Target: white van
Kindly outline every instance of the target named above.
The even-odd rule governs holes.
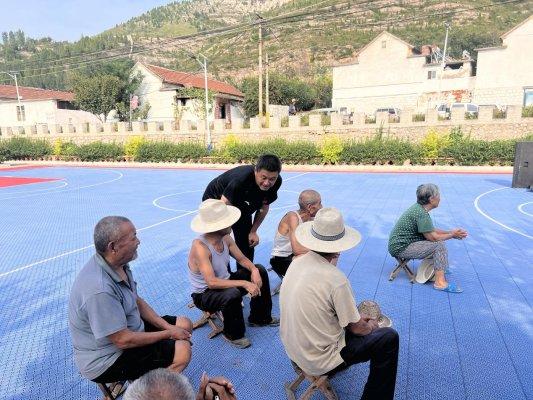
[[[463,110],[465,117],[477,117],[479,112],[479,106],[475,104],[469,103],[454,103],[450,106],[450,110],[452,113],[456,110]]]

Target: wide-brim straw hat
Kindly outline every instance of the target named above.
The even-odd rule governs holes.
[[[371,300],[363,300],[357,307],[360,314],[363,314],[370,318],[377,320],[379,328],[388,327],[392,327],[392,320],[387,316],[382,313],[378,303]]]
[[[435,273],[433,266],[426,260],[423,260],[418,269],[416,274],[415,281],[418,283],[423,284],[430,280],[431,280]]]
[[[295,233],[296,240],[303,246],[313,251],[325,253],[335,253],[344,251],[354,247],[361,241],[361,236],[358,231],[350,227],[344,225],[343,217],[337,209],[330,207],[319,209],[313,221],[309,221],[301,224],[296,228]]]
[[[207,199],[200,204],[198,213],[191,222],[191,229],[198,233],[209,233],[218,231],[230,227],[240,218],[241,212],[239,209],[233,206],[225,204],[222,200],[211,199]]]

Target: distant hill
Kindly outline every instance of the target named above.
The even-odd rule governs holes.
[[[0,48],[0,70],[23,70],[22,84],[44,87],[65,88],[67,84],[65,72],[53,75],[40,75],[48,72],[74,68],[83,69],[97,59],[113,60],[115,55],[128,54],[131,46],[128,36],[133,40],[132,62],[139,59],[164,66],[194,72],[198,70],[198,65],[183,50],[205,54],[209,61],[209,73],[216,77],[226,79],[238,84],[243,77],[256,72],[258,52],[258,27],[251,24],[262,16],[266,21],[264,29],[264,51],[270,56],[270,69],[293,75],[308,76],[325,73],[334,64],[353,60],[354,54],[382,30],[386,29],[415,46],[434,43],[443,46],[445,32],[444,21],[450,21],[452,25],[449,38],[450,55],[459,56],[463,50],[468,50],[475,57],[474,48],[497,45],[501,34],[526,18],[530,13],[531,1],[487,0],[436,1],[432,0],[345,0],[189,0],[158,7],[98,35],[84,38],[75,43],[55,42],[49,39],[36,40],[25,38],[23,32],[5,33]],[[207,35],[201,32],[212,30],[222,31],[234,26],[240,27],[230,32]],[[185,35],[198,35],[192,39],[172,40]],[[76,56],[91,53],[82,58]]]

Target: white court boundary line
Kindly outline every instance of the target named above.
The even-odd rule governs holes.
[[[11,275],[11,274],[25,270],[30,268],[68,255],[77,253],[88,249],[94,247],[94,244],[69,251],[61,254],[28,264],[0,274],[0,278]],[[171,218],[167,219],[137,230],[138,232],[150,229],[163,224],[183,217],[197,212],[197,210],[192,210]],[[123,174],[117,171],[109,170],[113,172],[117,172],[120,176],[110,181],[100,183],[83,187],[78,188],[78,189],[97,186],[98,185],[106,183],[109,183],[122,178]],[[162,208],[154,204],[154,202],[161,198],[170,196],[171,195],[166,195],[154,200],[153,203],[156,207]],[[304,173],[295,176],[288,179],[295,178],[306,174],[308,173]],[[197,192],[201,190],[197,190],[195,191],[187,191],[183,193],[192,192]],[[76,190],[75,188],[70,190]],[[283,208],[290,207],[288,206]]]
[[[39,192],[44,192],[62,188],[63,187],[68,186],[68,182],[64,179],[58,179],[58,181],[62,182],[62,185],[52,187],[48,188],[39,189],[26,191],[13,192],[9,192],[3,193],[5,192],[0,192],[0,195],[12,195],[23,194]],[[4,198],[0,198],[1,201]],[[41,182],[39,183],[43,183],[45,182]],[[51,182],[53,181],[48,181]]]
[[[102,171],[106,171],[111,172],[119,175],[116,178],[109,180],[89,185],[76,187],[72,187],[68,189],[64,190],[58,190],[52,191],[50,190],[46,192],[42,193],[36,193],[30,194],[23,196],[15,196],[0,198],[0,200],[17,199],[32,197],[37,195],[48,194],[63,193],[83,189],[97,186],[113,182],[119,180],[123,178],[123,174],[121,172],[109,169],[102,169]],[[58,189],[60,188],[55,188]]]
[[[526,215],[533,217],[533,214],[527,212],[523,210],[523,207],[529,204],[533,204],[533,202],[526,202],[521,204],[517,207],[519,212],[520,212]]]
[[[491,190],[490,190],[479,195],[474,201],[474,205],[477,211],[482,215],[489,220],[506,229],[513,232],[525,237],[533,240],[533,236],[529,235],[517,230],[510,227],[498,221],[487,214],[479,207],[479,200],[484,196],[491,193],[502,190],[509,189],[508,187],[502,187],[504,188],[499,188]]]
[[[10,275],[14,273],[19,272],[38,265],[72,254],[80,252],[90,248],[94,247],[94,244],[75,249],[67,252],[62,253],[58,255],[34,262],[0,274],[0,278]],[[158,222],[153,224],[139,229],[138,228],[137,232],[144,231],[163,224],[180,218],[196,212],[195,210]]]

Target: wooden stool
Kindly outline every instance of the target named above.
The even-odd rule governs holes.
[[[298,400],[306,400],[310,399],[315,391],[318,390],[329,400],[338,400],[338,396],[330,384],[328,375],[313,376],[306,373],[297,365],[291,361],[291,363],[297,375],[296,379],[292,382],[286,382],[285,387],[286,395],[289,400],[296,400],[295,392],[303,381],[307,379],[311,384]]]
[[[408,265],[408,259],[398,258],[400,257],[395,257],[396,261],[397,259],[397,264],[395,268],[391,273],[389,277],[389,281],[393,281],[400,272],[402,270],[404,270],[408,276],[409,279],[411,283],[414,283],[415,279],[415,275]]]
[[[204,325],[208,323],[211,327],[211,331],[208,335],[208,338],[211,339],[215,337],[223,331],[223,316],[221,311],[211,313],[206,311],[202,311],[202,316],[198,320],[193,323],[193,330]],[[222,324],[222,326],[218,325],[215,321],[218,319]],[[193,303],[192,307],[189,303],[190,308],[195,307]]]
[[[103,394],[105,400],[114,400],[118,399],[125,393],[126,389],[126,381],[120,381],[122,382],[109,383],[103,384],[98,382],[97,385]]]

